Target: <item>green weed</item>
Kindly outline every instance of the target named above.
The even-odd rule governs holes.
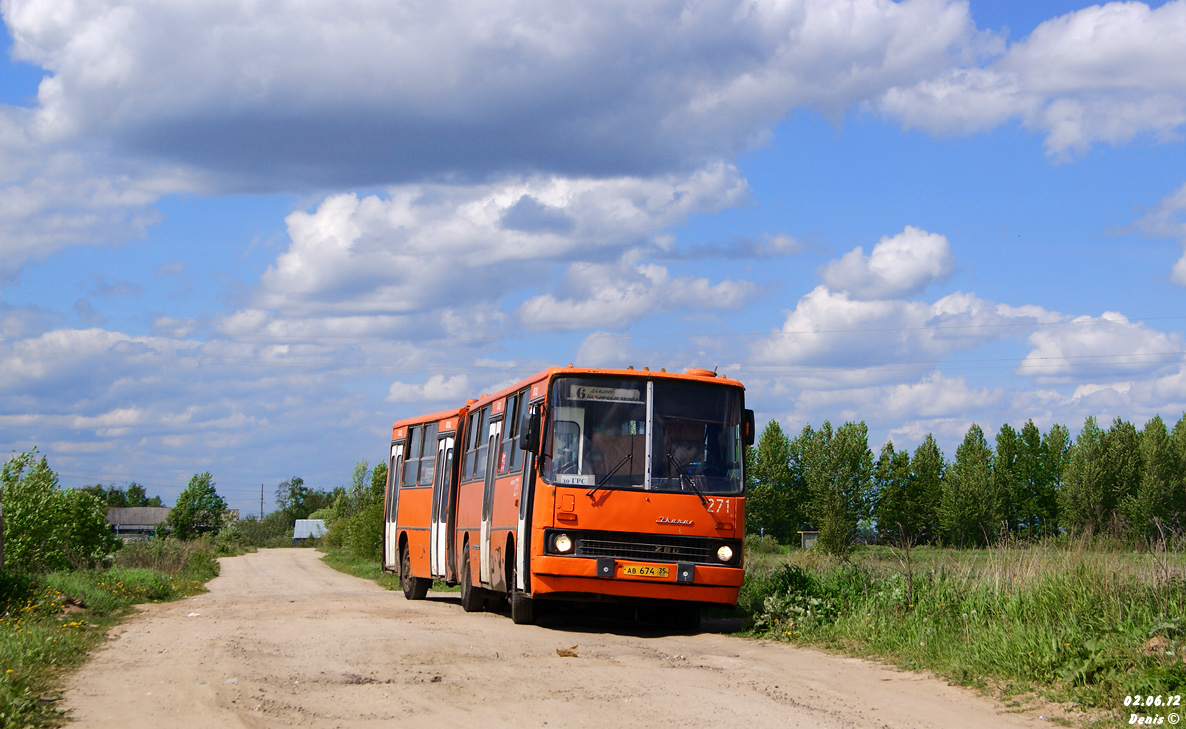
[[[966,684],[1008,686],[1058,702],[1073,702],[1085,709],[1119,711],[1125,695],[1180,693],[1186,684],[1186,641],[1180,641],[1186,621],[1186,589],[1181,561],[1158,563],[1147,554],[1051,545],[1023,547],[1017,545],[987,550],[914,549],[913,591],[891,549],[871,548],[860,551],[847,563],[798,550],[777,564],[748,573],[741,606],[751,611],[753,634],[835,648],[856,654],[884,658],[911,669],[925,669]]]

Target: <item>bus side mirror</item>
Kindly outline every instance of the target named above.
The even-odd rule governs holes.
[[[755,416],[754,411],[750,409],[745,409],[743,415],[742,427],[743,431],[743,441],[746,446],[752,446],[755,442]]]
[[[521,442],[522,449],[538,456],[541,450],[541,409],[539,405],[529,407],[528,411],[523,414],[520,426],[520,431],[523,435]]]

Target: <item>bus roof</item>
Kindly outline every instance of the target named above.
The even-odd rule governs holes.
[[[538,384],[557,376],[601,376],[640,377],[691,382],[704,382],[745,389],[741,382],[717,374],[712,370],[693,368],[682,373],[668,372],[664,369],[657,370],[628,368],[623,369],[601,368],[581,368],[570,366],[564,367],[550,367],[494,393],[481,395],[478,399],[468,400],[465,406],[436,413],[406,418],[395,422],[392,428],[392,441],[402,438],[408,426],[441,421],[455,417],[460,421],[470,409],[501,398],[531,385]],[[532,388],[531,401],[545,394]]]
[[[682,373],[668,372],[662,369],[655,371],[645,368],[640,370],[629,367],[625,369],[599,368],[580,368],[568,366],[566,367],[553,367],[546,369],[494,393],[481,395],[477,400],[466,403],[469,409],[520,390],[529,385],[547,380],[557,376],[582,376],[586,375],[601,376],[637,377],[697,382],[706,382],[745,389],[739,381],[717,375],[713,370],[693,368]],[[533,389],[532,400],[536,399],[537,395]]]
[[[392,441],[402,438],[408,426],[420,424],[445,421],[452,418],[456,418],[458,423],[447,429],[457,428],[465,415],[467,407],[459,408],[426,415],[422,415],[403,419],[395,422],[392,427]]]

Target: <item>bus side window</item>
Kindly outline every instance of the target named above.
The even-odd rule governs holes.
[[[437,434],[438,424],[433,423],[425,427],[425,431],[421,442],[422,446],[422,452],[420,459],[418,486],[428,486],[432,485],[435,466]]]
[[[490,456],[489,452],[489,434],[491,415],[491,406],[487,405],[480,410],[479,427],[475,429],[476,443],[476,449],[474,477],[482,477],[486,474],[487,460]]]
[[[479,412],[471,412],[469,416],[468,429],[465,437],[464,454],[461,476],[461,481],[467,481],[473,479],[476,473],[477,445],[480,439],[478,434],[479,426]]]
[[[398,486],[399,476],[399,471],[402,470],[402,454],[403,444],[398,445],[398,453],[394,453],[391,458],[391,464],[389,468],[389,481],[386,498],[387,508],[387,515],[386,520],[389,522],[396,522],[396,508],[395,490]]]
[[[451,447],[446,450],[444,462],[442,466],[444,470],[440,477],[446,489],[452,488],[452,467],[455,448]]]
[[[407,450],[404,459],[404,471],[401,485],[405,488],[415,486],[418,482],[422,439],[422,426],[411,426],[409,430]]]
[[[497,474],[502,475],[515,470],[515,455],[521,453],[517,446],[517,430],[519,426],[519,411],[521,407],[521,398],[519,394],[515,394],[508,397],[504,422],[497,459]]]
[[[517,398],[513,424],[509,458],[510,462],[509,471],[516,472],[522,470],[524,459],[522,426],[523,414],[528,410],[528,390],[523,390],[518,394]]]

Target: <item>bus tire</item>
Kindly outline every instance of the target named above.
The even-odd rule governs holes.
[[[535,623],[536,613],[536,609],[535,600],[518,589],[513,589],[511,595],[511,617],[514,624],[528,625]]]
[[[412,576],[409,550],[406,543],[401,550],[401,567],[400,584],[406,600],[421,600],[425,598],[431,584],[431,580],[424,578]]]
[[[460,580],[461,586],[461,602],[464,612],[481,612],[485,605],[485,601],[479,589],[473,586],[470,571],[469,548],[467,544],[463,556]]]
[[[536,619],[536,604],[534,599],[518,588],[517,571],[514,561],[510,561],[508,568],[508,587],[511,617],[514,624],[534,624]]]

